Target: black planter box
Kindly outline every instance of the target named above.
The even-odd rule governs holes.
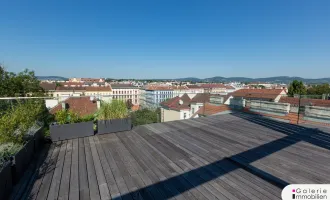
[[[25,171],[29,164],[32,159],[34,152],[34,140],[32,139],[25,144],[22,149],[13,156],[13,164],[14,164],[12,168],[13,174],[13,182],[16,183],[19,181],[20,177],[22,177]]]
[[[71,124],[57,125],[50,125],[50,134],[52,141],[58,141],[70,139],[85,137],[94,135],[93,122],[94,121],[89,121],[91,122],[84,122]]]
[[[3,167],[0,172],[0,199],[7,199],[11,193],[13,186],[12,175],[11,166],[11,162],[7,162]]]
[[[34,140],[34,152],[36,152],[40,150],[41,149],[42,149],[44,142],[44,130],[45,129],[41,128],[40,129],[35,132],[37,133],[35,133],[33,138]]]
[[[132,123],[130,118],[126,118],[124,119],[103,120],[98,120],[98,134],[103,134],[116,132],[125,131],[131,130],[132,127]]]

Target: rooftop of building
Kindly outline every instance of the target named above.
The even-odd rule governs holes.
[[[216,105],[209,103],[207,103],[201,107],[198,111],[191,116],[191,118],[193,118],[198,115],[201,116],[208,116],[217,114],[221,113],[225,111],[229,111],[232,109],[227,105]]]
[[[267,119],[259,116],[240,113],[235,113],[139,126],[130,131],[100,135],[57,142],[53,143],[44,157],[27,188],[21,195],[27,199],[137,199],[209,199],[280,199],[282,189],[289,184],[305,183],[316,184],[327,184],[330,179],[330,146],[330,129],[325,129],[310,128]]]
[[[280,95],[286,95],[286,93],[284,89],[240,89],[230,94],[234,97],[242,97],[247,99],[256,98],[263,99],[267,99],[272,100],[276,98]]]
[[[161,102],[161,105],[164,107],[166,107],[172,110],[185,110],[190,109],[189,105],[191,100],[189,96],[186,94],[185,94],[180,97],[177,97],[179,96],[167,100],[163,102]]]
[[[97,91],[108,92],[106,91],[111,92],[112,90],[113,89],[109,86],[102,87],[98,87],[88,86],[90,87],[86,87],[86,91],[88,92],[89,91]]]
[[[73,112],[79,115],[79,116],[83,116],[90,115],[96,113],[97,109],[97,105],[96,101],[91,101],[90,97],[86,96],[88,97],[71,97],[67,99],[63,102],[68,110]],[[59,103],[59,104],[50,110],[50,113],[54,114],[59,111],[62,110],[62,103]]]
[[[131,84],[111,84],[111,87],[114,89],[137,89],[139,88]]]
[[[326,107],[330,107],[330,100],[317,99],[305,98],[301,98],[301,99],[293,97],[281,97],[280,101],[278,102],[283,103],[288,103],[292,106],[299,106],[300,103],[300,106],[315,106]]]
[[[41,82],[40,85],[45,91],[54,91],[56,88],[56,83]]]

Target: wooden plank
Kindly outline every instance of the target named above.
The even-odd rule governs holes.
[[[144,160],[140,158],[138,154],[138,150],[133,142],[132,144],[128,138],[127,139],[126,133],[122,133],[124,134],[118,134],[118,136],[121,140],[123,144],[127,147],[127,149],[133,157],[134,161],[132,161],[133,166],[138,172],[138,173],[143,181],[148,187],[147,187],[149,192],[151,193],[155,200],[156,199],[165,199],[166,197],[163,191],[154,185],[159,182],[160,179],[151,171]]]
[[[21,197],[16,196],[15,198],[27,199],[28,198],[31,200],[35,200],[37,197],[43,178],[48,166],[49,166],[49,161],[51,158],[54,148],[55,145],[46,145],[43,150],[43,151],[47,151],[46,153],[46,157],[43,159],[41,156],[38,162],[36,171],[35,172],[32,176],[29,182],[27,182],[28,185],[26,191],[21,191],[24,192]]]
[[[45,172],[44,171],[44,176],[42,180],[42,182],[40,186],[39,192],[37,196],[37,200],[43,200],[47,199],[47,197],[51,184],[54,172],[56,168],[56,165],[58,157],[60,150],[61,145],[62,147],[62,142],[58,142],[54,144],[54,150],[48,164],[47,163],[47,168]]]
[[[62,173],[65,156],[67,146],[67,142],[65,141],[63,141],[61,146],[54,173],[49,191],[47,199],[50,200],[54,200],[58,199],[58,197],[60,186]]]
[[[111,198],[110,195],[108,185],[107,185],[105,177],[99,156],[95,145],[94,139],[93,137],[89,137],[89,141],[91,146],[91,151],[94,163],[97,180],[100,193],[101,200],[107,200]]]
[[[173,169],[171,170],[169,169],[169,165],[165,165],[165,163],[164,162],[160,162],[159,163],[158,158],[160,159],[161,154],[157,153],[152,149],[148,149],[152,146],[149,144],[141,144],[144,142],[139,138],[132,139],[134,140],[136,144],[143,145],[138,148],[144,151],[145,156],[141,155],[140,157],[145,157],[150,158],[152,159],[151,163],[153,163],[152,166],[157,166],[151,169],[156,173],[158,173],[170,180],[168,181],[164,181],[164,185],[165,187],[161,189],[165,189],[167,193],[170,192],[168,197],[174,197],[177,199],[186,199],[177,189],[175,186],[179,183],[172,181],[174,180],[170,179],[173,175]],[[131,134],[132,138],[138,135],[136,134]],[[141,141],[140,143],[137,141]]]
[[[79,198],[82,200],[90,200],[90,196],[89,185],[86,160],[85,147],[84,138],[79,138],[79,156],[78,160],[79,164],[78,170],[79,174]]]
[[[99,138],[102,142],[101,144],[109,165],[113,174],[115,180],[121,195],[121,198],[125,200],[130,200],[132,199],[132,195],[126,195],[129,194],[129,191],[122,176],[114,159],[110,150],[112,147],[109,143],[109,140],[108,135],[103,135],[99,136]]]
[[[101,143],[97,135],[96,137],[95,135],[94,139],[96,146],[100,159],[101,163],[105,176],[107,184],[109,188],[110,194],[112,199],[120,199],[120,193],[114,178],[109,164],[108,164],[106,156],[101,145]]]
[[[135,157],[138,162],[145,163],[148,167],[146,172],[152,181],[158,183],[157,182],[162,181],[157,185],[157,190],[161,191],[162,195],[165,195],[165,198],[168,199],[173,197],[179,194],[179,193],[170,183],[164,182],[161,180],[167,180],[165,179],[169,176],[165,174],[163,174],[164,170],[160,164],[152,159],[153,158],[147,148],[146,144],[142,144],[140,140],[138,139],[136,140],[130,137],[129,136],[130,143],[134,145],[130,146],[135,148],[136,149],[132,152],[132,154],[136,153]],[[165,171],[165,173],[169,173],[167,172]],[[132,136],[134,135],[129,135]]]
[[[152,137],[156,140],[151,140],[151,145],[154,144],[154,145],[150,147],[161,156],[157,156],[159,157],[163,157],[164,159],[165,160],[161,163],[168,163],[169,166],[177,173],[173,174],[176,175],[178,180],[176,182],[183,184],[184,185],[177,185],[177,188],[181,189],[181,191],[187,199],[191,199],[195,197],[191,197],[194,196],[197,198],[204,196],[198,191],[193,191],[192,193],[189,191],[188,190],[194,187],[192,185],[194,184],[189,182],[189,176],[188,178],[187,176],[188,180],[185,180],[183,176],[178,176],[178,174],[183,173],[183,170],[178,166],[171,160],[167,157],[168,153],[164,152],[166,153],[164,154],[158,150],[158,144],[163,142],[166,140],[160,140],[159,136],[158,136],[154,134],[149,134],[149,136],[147,136],[144,134],[135,134],[138,136],[144,136],[143,138],[148,141],[148,137]],[[172,155],[172,158],[174,158],[174,161],[180,158],[175,155]],[[183,156],[188,155],[185,151],[182,155]],[[182,152],[181,148],[180,150],[180,151]],[[157,145],[157,149],[156,147]]]
[[[58,198],[60,200],[68,200],[70,187],[71,187],[70,182],[71,165],[72,153],[72,140],[68,140],[67,143],[66,152],[64,160],[63,168],[62,173]]]
[[[133,183],[137,188],[139,190],[139,194],[141,195],[143,199],[153,199],[152,194],[151,196],[151,191],[145,189],[146,185],[142,179],[140,174],[144,174],[144,173],[137,164],[135,160],[126,147],[122,142],[117,136],[117,135],[114,135],[117,142],[116,141],[116,146],[117,146],[116,150],[120,157],[123,163],[124,164],[133,180]],[[148,180],[146,180],[150,182],[152,181]],[[121,134],[117,134],[120,135],[123,133],[119,133]]]
[[[69,199],[72,200],[79,200],[79,139],[73,139],[72,148],[72,154],[71,169],[70,186]]]
[[[100,194],[96,176],[96,172],[95,169],[90,145],[88,136],[84,138],[85,152],[87,168],[88,179],[90,194],[90,199],[93,200],[100,200]]]
[[[131,195],[133,199],[143,199],[141,195],[137,190],[138,189],[136,185],[135,186],[128,170],[128,169],[122,160],[120,154],[119,155],[118,143],[120,142],[116,136],[114,135],[116,134],[108,134],[107,136],[109,140],[108,139],[109,146],[110,144],[112,148],[108,149],[111,154],[119,170],[120,174],[123,179],[124,180],[129,192]]]

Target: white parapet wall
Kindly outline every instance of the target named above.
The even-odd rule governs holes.
[[[282,103],[263,101],[251,100],[250,103],[250,110],[256,112],[261,112],[265,113],[278,115],[283,116],[289,113],[290,111],[290,104],[288,103]]]
[[[310,120],[320,122],[330,123],[330,107],[326,107],[312,106],[305,106],[305,114],[304,118],[307,120]]]

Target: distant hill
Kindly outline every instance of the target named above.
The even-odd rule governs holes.
[[[36,77],[40,80],[50,80],[61,81],[65,81],[69,79],[64,77],[58,76],[38,76]]]
[[[307,84],[309,84],[330,83],[330,78],[309,79],[307,79],[299,77],[279,76],[275,77],[261,78],[256,78],[236,77],[227,77],[229,78],[224,77],[216,76],[218,77],[214,77],[202,79],[192,77],[175,79],[175,80],[182,81],[204,82],[234,82],[232,81],[241,82],[262,82],[279,83],[283,83],[287,84],[293,81],[294,80],[300,80]]]

